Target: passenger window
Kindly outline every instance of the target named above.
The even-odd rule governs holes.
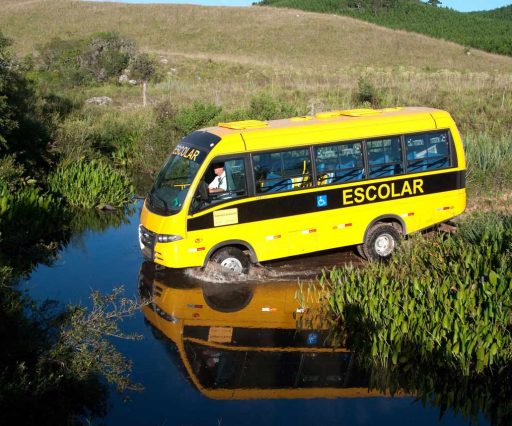
[[[362,179],[364,174],[362,151],[362,142],[352,142],[350,143],[345,143],[320,147],[315,150],[315,159],[317,171],[317,185],[323,185],[337,183],[357,181]]]
[[[311,186],[310,163],[309,149],[299,149],[279,152],[254,154],[256,155],[252,155],[256,186],[257,193],[268,193],[281,192]]]
[[[369,178],[379,178],[402,174],[403,173],[402,154],[401,142],[399,137],[390,137],[390,138],[371,140],[366,142],[367,146],[369,173]]]
[[[450,166],[450,155],[448,134],[446,130],[439,132],[433,132],[420,134],[406,135],[405,139],[406,143],[407,170],[411,173],[446,168]]]

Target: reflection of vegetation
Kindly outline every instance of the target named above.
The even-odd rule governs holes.
[[[79,235],[85,231],[103,232],[109,228],[116,228],[129,223],[128,216],[131,216],[135,210],[135,205],[128,205],[121,209],[106,211],[95,209],[90,209],[75,211],[71,215],[69,226],[74,235]]]
[[[138,336],[126,336],[119,331],[117,322],[139,308],[135,302],[121,298],[121,289],[115,289],[112,294],[104,296],[97,293],[92,294],[93,307],[89,310],[81,307],[73,307],[63,310],[50,301],[39,305],[9,286],[13,278],[12,271],[2,267],[0,277],[0,332],[6,344],[0,354],[0,408],[3,420],[25,424],[81,424],[81,420],[105,415],[108,390],[103,378],[116,385],[120,391],[135,387],[129,380],[131,365],[112,345],[109,337],[134,338]]]
[[[393,393],[399,391],[414,395],[425,403],[440,407],[441,412],[451,409],[473,421],[481,411],[495,424],[509,424],[512,418],[512,369],[512,286],[512,217],[498,214],[481,214],[468,217],[460,226],[457,235],[438,235],[428,238],[417,237],[411,242],[405,242],[401,251],[389,264],[371,263],[360,269],[348,267],[333,270],[322,279],[320,285],[301,291],[305,306],[320,299],[320,311],[316,315],[328,314],[324,322],[332,326],[335,344],[342,344],[359,353],[362,360],[370,365],[373,372],[372,386]],[[310,317],[318,320],[313,313]]]
[[[11,192],[5,187],[0,184],[0,264],[9,265],[16,268],[16,271],[20,274],[28,273],[37,262],[46,263],[59,247],[61,242],[66,240],[63,224],[65,224],[69,217],[56,197],[41,193],[37,188],[29,187],[17,192]]]
[[[510,322],[512,311],[512,296],[510,285],[512,281],[512,217],[493,214],[484,216],[472,216],[463,223],[458,234],[448,237],[439,236],[427,239],[419,238],[409,245],[387,265],[374,263],[360,269],[334,269],[326,281],[329,287],[329,301],[333,314],[349,328],[367,334],[372,354],[385,363],[389,360],[396,364],[402,349],[409,344],[417,347],[419,359],[426,361],[434,357],[442,365],[449,366],[467,376],[472,372],[494,371],[507,365],[512,359],[512,336],[510,332]]]
[[[448,367],[430,363],[420,362],[414,358],[414,352],[410,352],[407,362],[399,362],[395,365],[376,366],[370,362],[371,378],[369,388],[392,393],[399,392],[415,396],[424,405],[439,407],[441,416],[450,410],[474,424],[479,424],[478,417],[482,414],[488,418],[491,424],[498,425],[507,425],[512,423],[512,371],[510,366],[504,368],[493,374],[482,375],[474,374],[463,376]]]
[[[141,389],[140,385],[133,384],[130,380],[131,362],[125,359],[123,355],[117,351],[109,339],[113,337],[132,340],[142,338],[136,334],[125,334],[119,328],[118,322],[136,313],[140,308],[140,304],[133,300],[122,297],[123,287],[113,289],[112,294],[104,295],[96,291],[91,294],[92,308],[88,309],[80,306],[69,307],[65,319],[60,325],[60,332],[58,341],[52,349],[51,359],[67,359],[65,366],[67,372],[83,379],[93,375],[99,375],[115,385],[120,392],[129,389]]]
[[[126,220],[122,210],[104,214],[93,210],[84,215],[74,213],[73,217],[80,217],[82,221],[70,222],[71,214],[61,207],[57,199],[48,195],[43,195],[36,189],[30,187],[16,193],[0,190],[0,233],[0,334],[6,343],[0,354],[0,407],[2,419],[25,424],[78,424],[91,418],[106,415],[108,390],[105,380],[115,385],[121,391],[140,388],[129,381],[131,365],[113,346],[111,337],[136,338],[132,335],[125,335],[119,330],[118,322],[138,309],[138,304],[122,297],[120,288],[107,295],[93,293],[91,310],[80,306],[61,307],[48,301],[39,305],[14,287],[17,279],[28,274],[37,263],[51,263],[57,252],[69,239],[69,232],[63,231],[73,226],[84,232],[87,224],[94,229],[105,229],[113,224],[118,225]]]

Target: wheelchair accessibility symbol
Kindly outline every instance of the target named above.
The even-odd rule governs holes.
[[[317,207],[326,207],[327,205],[327,195],[321,195],[317,196]]]

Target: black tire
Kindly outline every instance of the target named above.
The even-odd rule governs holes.
[[[400,243],[401,239],[401,234],[396,228],[389,224],[382,223],[374,226],[369,230],[361,247],[364,257],[369,260],[376,261],[385,261],[390,258]]]
[[[356,251],[358,255],[364,259],[366,259],[366,256],[363,249],[363,244],[360,244],[356,246]]]
[[[245,308],[252,300],[254,293],[254,286],[246,285],[242,284],[234,286],[227,286],[223,283],[204,283],[202,288],[204,300],[209,307],[218,312],[229,313],[237,312]]]
[[[242,274],[247,274],[249,270],[250,264],[249,258],[239,249],[235,247],[224,247],[215,252],[211,257],[211,261],[217,263],[226,268],[234,272]]]

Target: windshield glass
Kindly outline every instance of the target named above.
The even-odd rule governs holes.
[[[180,144],[175,149],[158,175],[154,184],[149,194],[149,203],[151,207],[159,212],[166,214],[171,214],[180,211],[191,184],[206,154],[200,150]]]

